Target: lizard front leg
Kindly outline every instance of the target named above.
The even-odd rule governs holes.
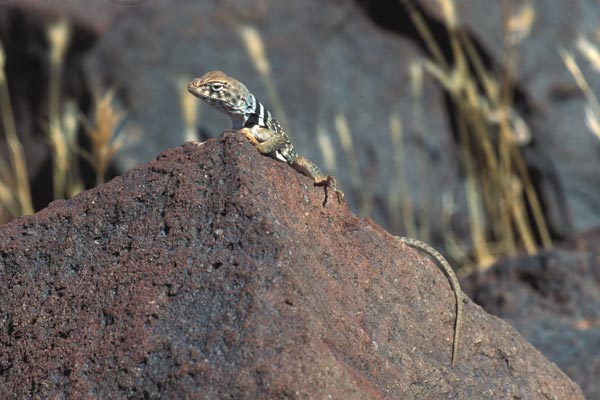
[[[256,138],[255,134],[251,129],[247,128],[243,128],[238,131],[247,138],[256,148],[259,152],[264,155],[268,155],[272,154],[286,146],[287,142],[286,138],[280,135],[272,134],[268,129],[255,127],[252,129],[258,130],[258,136],[264,131],[266,135],[271,134],[272,136],[264,142],[259,142]]]
[[[343,192],[337,189],[335,178],[330,175],[324,175],[317,166],[306,158],[296,155],[295,151],[288,155],[281,158],[275,156],[275,153],[290,145],[289,141],[285,135],[277,134],[268,129],[256,126],[251,129],[243,127],[240,131],[255,147],[262,155],[269,155],[276,158],[287,161],[295,170],[313,179],[315,186],[324,186],[333,190],[336,194],[339,202],[344,196]],[[258,142],[255,136],[269,137],[265,142]]]
[[[245,127],[240,129],[237,131],[247,138],[250,142],[250,143],[256,147],[259,143],[252,132],[249,128],[247,128]]]

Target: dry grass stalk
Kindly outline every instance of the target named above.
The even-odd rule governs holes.
[[[534,6],[531,1],[527,0],[522,4],[517,12],[509,15],[506,19],[506,28],[507,35],[505,36],[511,46],[516,46],[522,42],[525,38],[529,36],[534,23],[536,19],[536,12]]]
[[[567,68],[574,78],[577,84],[580,89],[584,94],[590,106],[596,114],[600,115],[600,104],[597,98],[591,89],[584,75],[576,61],[573,55],[568,51],[562,48],[559,48],[559,52]]]
[[[116,136],[117,127],[122,119],[122,115],[113,105],[114,90],[110,90],[96,103],[94,118],[94,124],[92,124],[83,117],[82,120],[91,143],[91,152],[86,152],[82,151],[82,155],[89,161],[96,173],[96,185],[104,183],[106,173],[112,160],[122,146],[124,135]]]
[[[281,124],[288,129],[290,129],[286,113],[276,87],[275,81],[272,75],[270,63],[266,51],[263,39],[256,28],[249,26],[243,26],[238,29],[238,33],[254,66],[260,75],[267,90],[267,94],[275,115]]]
[[[393,148],[393,156],[398,189],[389,193],[391,193],[389,202],[394,210],[401,209],[401,214],[403,219],[403,223],[405,231],[405,235],[412,237],[418,237],[415,215],[412,199],[408,193],[410,193],[407,182],[407,177],[404,154],[406,148],[404,145],[402,122],[399,114],[391,114],[389,120],[390,135]],[[403,198],[400,194],[404,194]]]
[[[585,120],[586,124],[592,133],[600,140],[600,104],[597,98],[587,82],[584,75],[571,52],[559,47],[559,53],[569,71],[574,78],[578,86],[585,96],[588,103],[585,107]],[[578,48],[591,64],[595,68],[600,68],[600,57],[597,57],[599,52],[593,44],[580,38],[577,43]]]
[[[350,174],[353,188],[359,188],[363,187],[361,180],[361,176],[360,171],[357,154],[353,144],[352,136],[346,116],[342,112],[337,112],[334,118],[334,124],[337,134],[339,140],[345,155],[345,157],[349,164]],[[365,187],[364,190],[359,191],[353,190],[353,195],[358,205],[359,211],[362,215],[368,215],[371,206],[369,203],[367,194],[368,190]]]
[[[595,45],[586,38],[580,35],[576,41],[576,45],[581,54],[587,59],[590,65],[596,72],[600,72],[600,51],[596,45]]]
[[[78,107],[76,102],[72,99],[65,101],[63,113],[61,118],[62,134],[67,147],[68,153],[67,171],[65,181],[65,193],[67,197],[72,197],[81,192],[85,189],[84,185],[80,176],[78,157],[78,151],[77,136],[79,129]]]
[[[317,134],[317,142],[324,164],[326,171],[331,171],[336,169],[337,165],[336,154],[334,150],[335,148],[332,140],[330,135],[322,123],[318,123],[316,130]]]
[[[197,128],[196,128],[198,117],[198,107],[202,105],[204,102],[199,102],[192,96],[190,96],[187,90],[187,83],[191,79],[188,77],[180,77],[177,81],[177,88],[179,88],[180,96],[180,101],[184,125],[184,137],[186,141],[197,141],[198,137]]]
[[[47,25],[46,34],[50,47],[49,57],[50,63],[49,98],[48,131],[47,131],[52,149],[53,157],[53,194],[55,199],[63,198],[67,196],[67,185],[69,165],[71,161],[70,146],[64,133],[61,119],[62,115],[61,108],[61,94],[62,72],[65,54],[69,44],[71,32],[68,23],[64,20],[60,20]]]
[[[0,164],[0,174],[2,186],[2,190],[0,194],[0,202],[11,215],[15,216],[33,213],[33,207],[32,203],[26,162],[24,152],[16,131],[16,127],[5,71],[5,53],[2,45],[0,42],[0,114],[2,118],[4,131],[7,143],[10,162],[10,167],[3,160]]]
[[[594,111],[589,105],[585,105],[585,120],[586,124],[592,133],[600,140],[600,116],[596,113]]]
[[[446,23],[448,27],[452,30],[456,29],[458,26],[458,19],[456,14],[456,10],[453,1],[447,0],[438,0],[438,3],[442,11],[442,14]]]
[[[420,201],[420,214],[411,218],[416,222],[418,219],[419,223],[415,228],[415,237],[419,238],[425,241],[429,241],[431,235],[432,225],[430,221],[432,217],[430,213],[426,211],[431,209],[432,200],[429,196],[434,185],[430,177],[431,160],[428,159],[428,155],[426,150],[421,149],[419,153],[422,157],[417,157],[417,171],[418,175],[417,184],[423,187],[416,190],[423,194],[423,198]],[[415,136],[415,142],[425,145],[428,141],[426,137],[424,118],[424,93],[425,73],[422,61],[410,63],[409,72],[412,102],[412,107],[411,111],[412,115],[410,128]]]

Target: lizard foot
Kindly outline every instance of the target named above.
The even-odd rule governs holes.
[[[323,186],[327,189],[328,188],[332,189],[336,194],[339,203],[344,198],[344,194],[341,190],[337,189],[336,184],[335,178],[331,175],[327,175],[326,177],[322,178],[316,178],[314,184],[314,186]],[[326,203],[326,199],[325,202],[323,203]]]
[[[237,131],[240,133],[248,139],[252,145],[257,146],[259,143],[252,133],[248,128],[243,128]]]

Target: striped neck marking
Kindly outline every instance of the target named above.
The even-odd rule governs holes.
[[[255,100],[255,107],[252,114],[247,117],[243,127],[250,127],[256,125],[263,127],[267,127],[265,121],[265,117],[266,111],[264,106],[257,100]]]

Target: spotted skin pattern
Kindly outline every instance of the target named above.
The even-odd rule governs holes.
[[[233,123],[233,127],[249,139],[261,154],[268,155],[276,159],[287,163],[299,172],[313,179],[316,185],[331,188],[336,194],[339,200],[343,197],[343,193],[337,189],[335,179],[330,175],[324,175],[316,165],[307,159],[298,155],[290,139],[279,123],[273,116],[255,97],[242,82],[219,71],[213,71],[193,80],[188,85],[188,91],[230,117]]]

